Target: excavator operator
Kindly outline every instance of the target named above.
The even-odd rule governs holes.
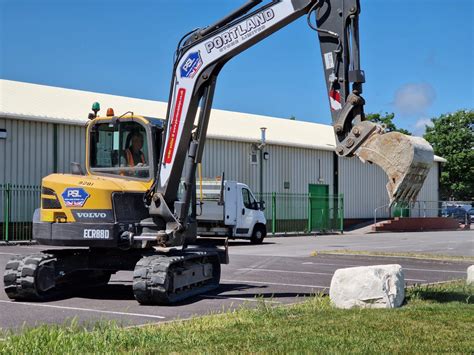
[[[147,165],[146,164],[145,156],[142,150],[144,143],[144,139],[143,134],[138,131],[132,131],[127,139],[130,143],[129,147],[125,149],[125,155],[128,167],[141,166]]]

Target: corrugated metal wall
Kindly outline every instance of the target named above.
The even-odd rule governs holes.
[[[9,183],[23,185],[39,185],[42,177],[54,172],[54,125],[50,123],[5,119],[0,118],[0,128],[7,129],[7,139],[0,139],[0,184]],[[273,145],[267,145],[264,150],[269,153],[269,159],[263,161],[264,180],[263,185],[263,192],[293,193],[307,193],[309,184],[323,183],[329,186],[329,191],[333,194],[333,152]],[[357,159],[339,159],[339,192],[344,194],[345,218],[372,218],[376,207],[388,204],[388,198],[385,188],[386,176],[380,168],[374,165],[364,164]],[[259,163],[251,164],[252,143],[207,139],[203,157],[203,177],[221,176],[223,170],[227,179],[240,181],[248,184],[255,193],[259,193]],[[80,126],[65,125],[57,124],[57,172],[70,172],[70,162],[75,161],[84,166],[85,144],[85,128]],[[421,192],[419,200],[432,201],[438,200],[438,164],[434,165]],[[289,182],[289,189],[284,188],[284,182]]]
[[[10,183],[20,185],[40,185],[42,177],[54,172],[54,124],[41,122],[6,119],[0,118],[0,128],[7,129],[7,139],[0,139],[0,184]],[[57,167],[57,172],[70,172],[70,161],[77,161],[83,165],[84,159],[84,144],[85,129],[81,127],[68,125],[57,125],[58,146]]]
[[[344,194],[344,212],[345,218],[373,218],[375,208],[389,204],[388,196],[386,190],[387,177],[381,168],[373,164],[365,164],[355,158],[350,159],[346,158],[339,158],[339,191]],[[438,163],[435,163],[429,174],[421,191],[418,200],[423,201],[438,201]],[[388,217],[388,210],[381,209],[378,213],[378,217]],[[434,214],[434,210],[430,213]]]
[[[320,179],[323,184],[330,185],[330,192],[332,192],[333,180],[333,163],[332,152],[307,149],[302,148],[267,145],[264,151],[269,153],[269,159],[263,161],[263,192],[308,193],[308,184],[317,184]],[[240,181],[248,184],[255,193],[259,193],[259,163],[251,164],[252,143],[247,143],[212,139],[208,139],[205,146],[202,164],[204,177],[210,177],[221,176],[224,170],[226,179]],[[284,188],[284,182],[289,182],[289,189]]]
[[[81,126],[63,125],[58,125],[58,172],[63,173],[68,173],[71,171],[70,164],[72,162],[76,162],[80,163],[84,171],[85,151],[85,136],[86,128]]]
[[[442,207],[436,202],[439,201],[439,163],[434,163],[433,167],[432,167],[421,191],[418,197],[418,201],[427,201],[426,203],[422,203],[415,205],[411,215],[414,217],[419,216],[437,216],[440,211],[437,209]],[[427,210],[422,210],[425,208]]]
[[[339,158],[339,191],[344,194],[344,214],[345,218],[368,218],[372,217],[376,207],[384,205],[388,203],[388,199],[385,186],[387,178],[383,171],[377,165],[364,164],[356,158]]]
[[[0,139],[0,184],[8,183],[24,185],[38,185],[42,177],[53,171],[53,145],[48,142],[53,142],[53,124],[47,123],[5,119],[0,119],[0,128],[6,129],[7,133],[7,139]]]

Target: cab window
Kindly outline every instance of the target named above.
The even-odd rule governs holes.
[[[102,173],[141,178],[149,178],[151,173],[150,170],[150,161],[147,136],[145,128],[136,122],[121,122],[116,124],[108,123],[100,123],[91,128],[90,153],[90,167],[92,172]]]
[[[256,200],[255,199],[249,190],[245,188],[242,189],[243,200],[244,206],[249,209],[255,209],[256,204]]]

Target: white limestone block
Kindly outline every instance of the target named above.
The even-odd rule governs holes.
[[[384,265],[368,266],[338,269],[332,277],[330,289],[330,298],[333,304],[338,308],[342,308],[347,309],[355,307],[366,308],[396,308],[401,306],[405,297],[405,287],[404,274],[401,266],[397,264]]]
[[[474,265],[472,265],[467,268],[467,284],[470,285],[474,285]]]

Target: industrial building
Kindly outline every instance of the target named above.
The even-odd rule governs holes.
[[[389,204],[385,188],[386,177],[382,170],[374,165],[364,164],[357,159],[338,158],[334,153],[335,143],[332,127],[328,125],[213,109],[211,115],[207,141],[202,164],[203,176],[208,177],[221,176],[225,171],[225,178],[247,183],[255,193],[267,196],[272,193],[284,196],[297,196],[308,193],[316,185],[321,186],[323,192],[329,195],[344,196],[343,216],[346,221],[373,218],[375,208]],[[166,103],[161,102],[5,80],[0,80],[0,186],[9,183],[22,186],[39,185],[42,177],[54,172],[69,173],[71,161],[84,165],[85,147],[85,125],[92,103],[96,101],[101,104],[103,115],[109,106],[118,114],[131,111],[139,115],[164,118],[166,114]],[[435,156],[435,161],[418,199],[424,201],[439,201],[438,188],[440,165],[445,159]],[[258,148],[261,141],[261,128],[266,128],[266,146]],[[307,208],[302,206],[301,218],[306,218]],[[386,217],[388,212],[381,210],[380,217]]]

